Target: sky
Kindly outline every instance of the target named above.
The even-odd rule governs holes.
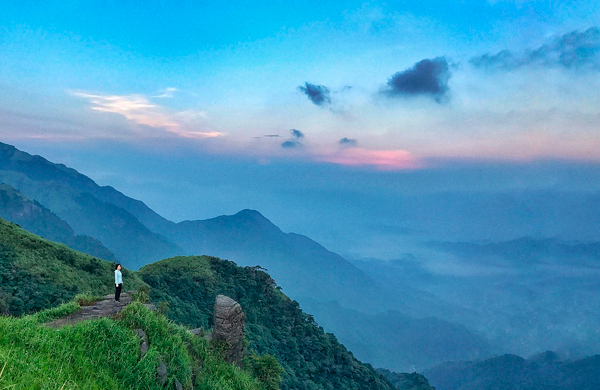
[[[394,213],[402,196],[453,191],[498,191],[563,189],[596,194],[600,148],[600,4],[596,1],[372,1],[255,1],[251,2],[143,1],[120,2],[63,0],[4,2],[0,23],[0,141],[74,167],[104,185],[112,185],[174,220],[206,218],[247,208],[258,208],[283,228],[310,234],[338,250],[350,242],[351,227],[380,213],[379,224],[407,230],[393,221],[407,215]],[[557,230],[538,229],[539,235],[557,235]],[[320,216],[329,220],[320,227],[314,221]]]

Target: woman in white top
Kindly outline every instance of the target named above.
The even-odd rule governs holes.
[[[122,265],[118,264],[116,266],[116,270],[114,271],[115,275],[115,283],[116,287],[115,296],[115,300],[116,302],[120,302],[120,296],[123,284],[122,279],[121,266]]]

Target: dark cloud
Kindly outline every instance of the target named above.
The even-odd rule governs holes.
[[[299,130],[295,129],[291,129],[290,131],[291,135],[291,139],[284,142],[280,145],[284,148],[295,148],[303,145],[299,140],[304,137],[304,133],[303,133]]]
[[[428,95],[434,97],[439,103],[448,90],[447,82],[451,75],[447,60],[443,57],[439,57],[432,59],[425,59],[415,64],[412,68],[396,73],[389,79],[387,84],[382,93],[390,97]]]
[[[296,141],[286,141],[281,144],[281,146],[284,148],[293,148],[297,147],[300,143]]]
[[[304,86],[299,86],[298,89],[304,93],[315,105],[322,106],[331,104],[330,94],[330,90],[326,87],[322,85],[316,85],[306,82]]]
[[[516,54],[508,50],[501,51],[496,54],[487,53],[483,55],[471,58],[470,62],[474,67],[489,69],[497,69],[510,70],[529,65],[558,66],[569,68],[585,66],[591,66],[594,68],[600,68],[600,29],[593,27],[583,32],[576,31],[554,38],[538,48],[529,50],[520,54]]]
[[[304,135],[301,131],[296,129],[292,129],[291,132],[292,136],[296,138],[297,139],[303,138],[304,136]]]
[[[358,142],[356,139],[353,139],[345,137],[341,139],[340,138],[339,144],[345,147],[353,147],[357,146]]]

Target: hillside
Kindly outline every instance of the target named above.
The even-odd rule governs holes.
[[[212,350],[208,341],[193,335],[184,328],[174,324],[158,313],[150,311],[139,303],[134,303],[124,309],[117,319],[102,318],[56,329],[39,324],[79,309],[75,301],[23,318],[0,317],[0,387],[7,389],[27,390],[34,389],[87,389],[91,390],[180,389],[267,390],[265,386],[250,374],[224,362],[216,351]],[[136,333],[139,328],[145,333],[149,341],[148,351],[143,355],[140,350],[140,339]],[[162,380],[157,375],[161,362],[165,364],[165,375]]]
[[[32,156],[9,145],[0,143],[0,181],[17,189],[28,198],[37,201],[69,224],[77,235],[87,235],[99,240],[127,267],[136,269],[145,264],[166,257],[182,253],[182,249],[164,237],[152,231],[145,226],[131,212],[108,200],[126,198],[110,187],[101,187],[87,177],[61,164],[54,164],[39,156]],[[122,202],[141,208],[140,202],[128,198]]]
[[[30,199],[9,185],[2,183],[0,186],[0,218],[16,223],[28,231],[45,238],[51,241],[63,243],[73,249],[110,261],[117,261],[116,257],[99,241],[91,237],[83,235],[76,235],[68,223],[61,219],[38,202]]]
[[[64,245],[51,242],[28,232],[14,224],[0,219],[0,311],[7,314],[15,315],[28,314],[52,307],[69,300],[79,293],[93,293],[99,295],[114,292],[114,264],[88,255],[73,251]],[[139,277],[127,270],[123,270],[124,276],[128,279],[126,289],[135,289],[143,284]]]
[[[177,224],[177,228],[168,236],[179,243],[191,253],[211,255],[232,260],[241,265],[250,266],[259,265],[268,270],[270,275],[274,277],[289,295],[299,300],[304,297],[327,297],[332,300],[337,300],[343,304],[357,306],[367,309],[380,302],[383,293],[377,283],[340,256],[330,251],[307,237],[298,234],[282,232],[277,226],[255,210],[242,210],[234,215],[218,217],[202,221],[185,221]]]
[[[279,290],[269,275],[257,268],[242,268],[231,262],[212,257],[181,257],[161,261],[148,265],[138,272],[124,270],[124,279],[127,289],[135,289],[147,282],[150,286],[153,301],[160,306],[161,302],[168,303],[168,315],[175,323],[207,329],[211,327],[214,301],[217,294],[226,294],[240,302],[247,315],[246,326],[249,349],[259,355],[273,354],[286,369],[282,389],[300,388],[315,389],[394,389],[391,385],[370,366],[360,362],[330,334],[326,334],[311,317],[300,310],[298,303],[291,300]],[[0,302],[5,313],[15,315],[32,313],[55,306],[71,299],[78,293],[109,294],[113,292],[113,264],[73,251],[61,244],[53,243],[27,232],[14,224],[0,219]],[[40,347],[43,352],[55,343],[47,333],[41,333],[45,340]],[[29,364],[59,364],[55,361],[31,363],[29,359],[39,359],[28,355],[20,358]],[[41,337],[37,330],[28,330],[26,323],[24,332],[34,338]],[[20,328],[19,323],[7,318],[3,326]],[[89,333],[97,326],[114,326],[100,321],[100,325],[89,325]],[[4,340],[4,345],[16,346],[7,335]],[[42,360],[51,358],[42,356]]]
[[[471,331],[466,327],[433,317],[421,318],[413,318],[396,311],[389,311],[373,314],[367,314],[345,308],[334,302],[326,302],[308,301],[303,304],[304,309],[315,315],[326,330],[335,330],[336,335],[344,345],[352,351],[357,358],[371,363],[376,367],[386,367],[397,372],[421,371],[445,360],[471,360],[493,356],[497,350],[482,336]]]
[[[212,303],[216,294],[225,294],[239,302],[246,311],[247,322],[246,326],[249,348],[259,354],[273,354],[286,370],[281,389],[324,389],[333,388],[374,390],[379,389],[393,389],[391,385],[369,365],[360,362],[331,334],[326,333],[315,322],[313,317],[303,312],[296,301],[291,300],[280,291],[268,274],[255,267],[240,267],[231,262],[212,257],[197,257],[179,257],[160,261],[144,267],[138,272],[142,279],[152,287],[151,294],[153,301],[167,301],[170,308],[168,316],[176,322],[195,327],[200,326],[208,327],[212,320]]]

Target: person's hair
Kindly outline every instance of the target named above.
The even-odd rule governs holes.
[[[119,262],[117,265],[116,263],[115,270],[117,270],[120,265],[121,267],[121,265]]]

